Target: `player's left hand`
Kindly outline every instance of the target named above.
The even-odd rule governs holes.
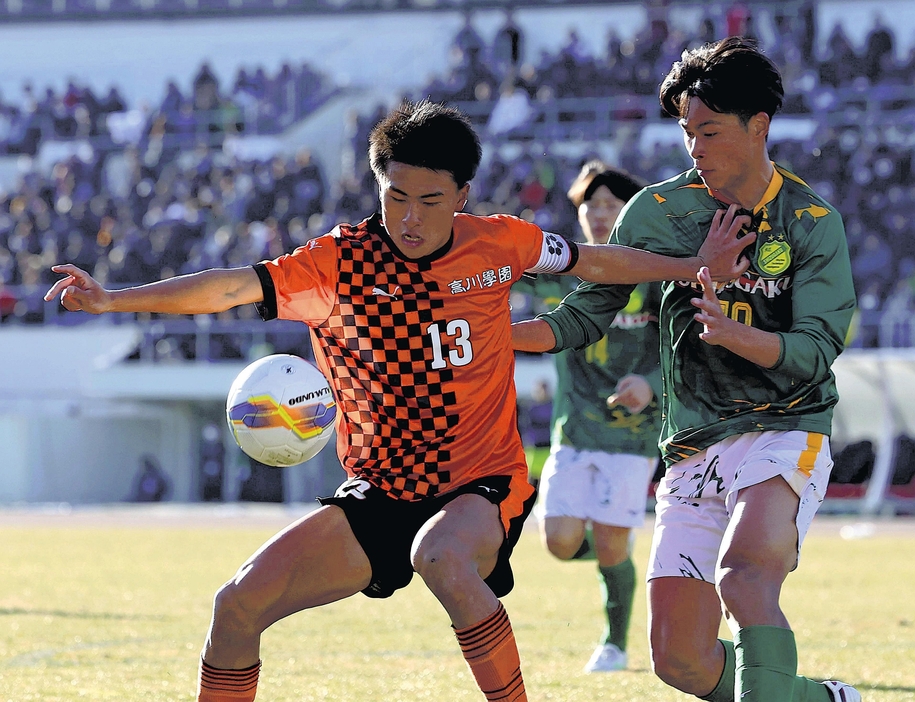
[[[725,315],[715,292],[715,286],[707,267],[702,267],[697,275],[698,281],[702,285],[703,293],[702,297],[693,297],[690,303],[701,310],[694,315],[694,319],[703,325],[703,332],[699,333],[699,338],[712,345],[724,345],[727,337],[733,330],[733,325],[741,325]]]
[[[607,398],[607,406],[623,405],[631,414],[637,414],[646,408],[654,396],[654,392],[646,379],[642,375],[631,374],[621,378],[615,389],[615,393]]]
[[[719,210],[714,214],[708,234],[697,255],[705,267],[709,268],[711,280],[722,282],[734,280],[750,267],[750,261],[744,253],[745,249],[756,240],[757,236],[755,232],[742,233],[747,226],[751,224],[751,218],[744,214],[738,215],[738,205],[732,205],[726,210]]]

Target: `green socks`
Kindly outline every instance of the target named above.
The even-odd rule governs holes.
[[[702,699],[714,702],[730,702],[736,698],[742,702],[832,702],[831,695],[822,684],[796,674],[797,666],[797,653],[794,633],[789,629],[772,626],[750,626],[739,630],[734,638],[736,684],[730,697],[724,696],[720,688],[726,686],[728,646],[725,642],[726,663],[722,678],[712,695]]]
[[[725,657],[724,666],[721,676],[715,688],[707,695],[699,698],[708,702],[734,702],[735,670],[735,653],[734,644],[728,640],[718,639],[724,649],[724,653]]]
[[[635,567],[630,557],[615,566],[605,567],[599,567],[599,578],[606,609],[607,625],[604,632],[602,643],[609,643],[614,645],[622,651],[625,651],[636,581]]]

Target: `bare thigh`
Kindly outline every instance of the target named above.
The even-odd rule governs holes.
[[[368,559],[352,532],[343,511],[335,506],[324,506],[297,521],[270,539],[239,569],[234,582],[248,590],[256,589],[263,602],[270,603],[265,612],[274,621],[297,611],[329,603],[355,594],[368,585],[372,573]]]
[[[731,519],[724,535],[716,579],[726,618],[733,634],[740,628],[756,625],[771,625],[785,628],[789,626],[779,604],[781,588],[788,574],[796,564],[798,551],[798,530],[796,522],[799,497],[780,475],[741,490]]]

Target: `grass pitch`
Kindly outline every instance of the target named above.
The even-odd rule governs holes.
[[[194,700],[197,661],[215,590],[268,537],[302,512],[283,508],[178,508],[162,505],[154,508],[90,510],[55,515],[0,511],[0,702],[84,700],[153,701]],[[824,516],[817,519],[805,545],[800,568],[788,578],[782,602],[798,639],[800,672],[818,679],[838,677],[859,687],[866,702],[915,701],[915,528],[900,521],[880,523],[868,538],[844,539],[839,535],[843,522]],[[418,579],[386,601],[360,596],[283,620],[265,633],[262,643],[263,667],[258,699],[276,702],[345,701],[482,700],[460,655],[444,612]],[[518,585],[504,601],[518,640],[530,700],[575,701],[694,700],[663,685],[648,670],[644,586],[639,586],[630,636],[630,670],[621,673],[590,675],[580,672],[603,628],[594,562],[559,563],[542,550],[534,531],[524,533],[513,560]],[[648,527],[638,532],[635,556],[638,570],[644,573],[650,537]]]

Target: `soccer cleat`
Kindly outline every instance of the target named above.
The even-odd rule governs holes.
[[[852,686],[839,681],[824,681],[823,684],[829,692],[834,702],[862,702],[862,698],[859,692]]]
[[[610,672],[624,670],[627,665],[627,654],[616,646],[608,643],[597,647],[583,670],[588,673],[597,672]]]

